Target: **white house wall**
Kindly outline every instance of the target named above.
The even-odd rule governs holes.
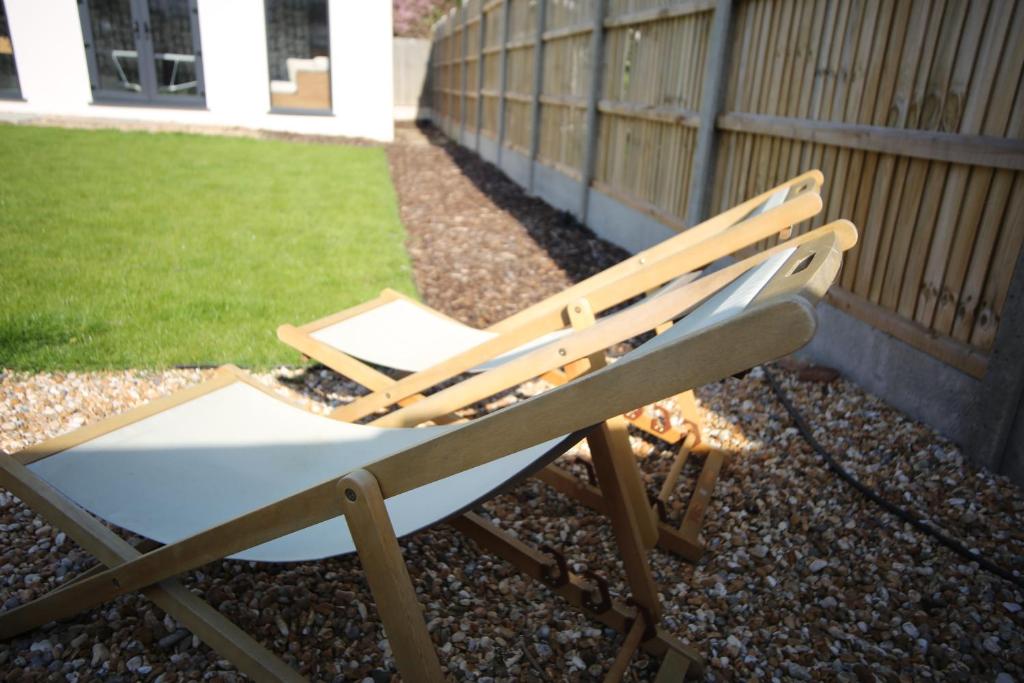
[[[236,126],[302,133],[350,136],[386,141],[393,140],[393,69],[391,1],[328,0],[331,55],[331,82],[332,112],[328,115],[271,114],[265,17],[263,0],[198,0],[199,24],[205,85],[205,108],[162,107],[149,105],[93,104],[77,2],[70,0],[4,0],[23,101],[0,100],[0,112],[156,121],[187,124]]]

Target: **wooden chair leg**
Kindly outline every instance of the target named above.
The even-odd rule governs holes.
[[[679,530],[683,536],[697,542],[706,512],[716,484],[722,466],[725,460],[725,453],[719,450],[712,450],[707,455],[695,488],[692,494]]]
[[[542,582],[551,590],[579,609],[589,617],[625,635],[637,621],[637,610],[610,596],[606,605],[596,605],[593,599],[593,587],[588,581],[569,570],[564,558],[559,564],[551,556],[552,548],[543,553],[531,547],[474,513],[465,514],[449,520],[450,524],[475,542],[484,550],[506,560],[527,576]],[[697,651],[681,642],[655,624],[653,637],[641,639],[640,649],[667,662],[684,661],[682,669],[675,668],[696,679],[703,676],[705,660]],[[674,683],[682,679],[667,678]],[[564,575],[558,567],[566,569]]]
[[[607,514],[607,509],[600,490],[561,468],[550,464],[535,475],[537,479],[586,506],[603,513]],[[687,561],[697,562],[705,551],[702,545],[682,536],[677,528],[660,520],[657,525],[658,533],[657,546]]]
[[[695,434],[689,433],[682,442],[658,495],[661,504],[667,503],[674,491],[680,475],[690,455],[702,451],[706,454],[702,468],[682,521],[678,527],[671,526],[663,518],[656,522],[658,546],[688,561],[695,562],[703,555],[704,546],[699,537],[705,515],[722,467],[728,462],[728,454],[723,451],[710,449],[704,444],[699,443]],[[607,514],[607,509],[599,489],[580,480],[555,465],[550,465],[534,475],[536,478],[587,506]],[[697,417],[695,400],[684,404],[684,415]]]
[[[657,674],[654,683],[678,683],[690,677],[692,660],[679,651],[669,649],[663,659]]]
[[[605,683],[616,683],[623,680],[628,665],[639,646],[642,640],[647,624],[642,616],[638,616],[631,627],[621,648],[616,658],[604,679]]]
[[[676,454],[669,471],[658,494],[658,499],[665,503],[670,499],[675,489],[680,475],[687,461],[693,446],[696,439],[693,435],[687,435],[687,437],[683,442]]]
[[[634,511],[640,539],[646,549],[650,549],[656,546],[658,536],[657,517],[650,504],[637,464],[636,458],[629,441],[627,422],[620,416],[606,421],[598,438],[588,438],[593,460],[595,446],[606,457],[614,459],[617,464],[616,470],[620,475],[616,485],[622,492],[630,508]],[[603,491],[604,486],[600,484],[600,474],[597,463],[593,465],[598,472],[599,485]]]
[[[339,481],[342,506],[382,622],[386,630],[393,654],[403,678],[409,681],[445,681],[437,655],[424,621],[421,607],[418,601],[376,478],[367,470],[356,470]]]
[[[606,506],[606,513],[610,520],[629,585],[636,603],[648,612],[651,621],[656,623],[661,613],[657,587],[650,569],[646,548],[642,540],[640,528],[640,517],[650,515],[650,508],[644,503],[638,506],[633,504],[623,483],[638,476],[635,458],[629,449],[624,453],[613,445],[614,433],[608,423],[603,423],[591,430],[587,437],[599,483]]]
[[[257,681],[304,681],[303,677],[212,607],[175,580],[166,580],[157,585],[150,586],[140,591],[150,600],[201,639],[222,657],[230,661],[242,672]],[[140,552],[25,467],[7,455],[0,454],[0,485],[17,495],[23,502],[69,536],[106,566],[113,566],[140,556]],[[4,623],[4,615],[0,615],[0,624]]]

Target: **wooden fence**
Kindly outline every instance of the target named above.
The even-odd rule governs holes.
[[[394,80],[393,95],[394,117],[396,121],[411,121],[429,118],[429,95],[425,87],[429,65],[431,43],[427,39],[395,37],[393,41],[393,68]]]
[[[585,219],[591,187],[678,230],[808,168],[822,168],[826,177],[824,221],[847,216],[861,228],[861,243],[848,257],[831,303],[976,378],[984,374],[1024,235],[1024,2],[1007,0],[469,0],[434,27],[430,83],[435,123],[458,140],[486,138],[582,183],[577,214]]]

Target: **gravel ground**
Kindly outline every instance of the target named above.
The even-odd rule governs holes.
[[[869,504],[820,465],[756,370],[743,379],[730,379],[697,390],[711,441],[735,454],[720,480],[704,527],[710,550],[696,567],[655,550],[652,564],[663,591],[666,626],[708,656],[710,680],[972,680],[1024,682],[1024,595]],[[452,146],[431,144],[411,130],[389,150],[421,292],[428,302],[471,324],[485,325],[621,257],[621,253],[588,235],[581,238],[570,219],[524,196],[491,168]],[[444,666],[462,680],[595,680],[610,664],[618,638],[444,526],[409,537],[402,544]],[[794,400],[816,428],[818,437],[853,473],[1013,571],[1024,572],[1024,494],[1012,484],[966,465],[955,446],[846,381],[802,382],[793,364],[778,370]],[[390,653],[357,559],[339,558],[314,564],[265,565],[222,560],[184,577],[185,582],[250,633],[315,680],[390,680]],[[141,596],[130,595],[80,617],[0,645],[0,680],[233,680],[243,677]],[[208,370],[60,374],[0,374],[0,448],[11,452],[202,380]],[[614,591],[623,591],[613,538],[601,517],[538,483],[526,483],[486,504],[484,513],[530,542],[559,546],[576,567],[604,570]],[[12,608],[61,584],[92,564],[91,558],[7,493],[0,491],[0,603]],[[283,370],[259,376],[263,382],[321,412],[360,391],[324,370]],[[667,471],[672,451],[638,435],[634,440],[648,484],[653,490]],[[629,680],[649,680],[657,666],[640,655],[633,662]],[[532,382],[489,406],[521,399],[541,388]],[[688,468],[679,491],[686,491],[697,471]],[[677,514],[687,499],[682,494],[672,507]],[[570,453],[563,464],[579,469]]]

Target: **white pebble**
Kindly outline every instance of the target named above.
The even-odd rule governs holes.
[[[48,640],[41,640],[43,641],[33,642],[30,647],[30,652],[52,652],[53,648],[52,643]]]
[[[793,662],[787,662],[787,673],[793,678],[801,680],[811,680],[811,675],[808,669]]]
[[[91,666],[95,667],[98,664],[109,659],[109,650],[101,643],[97,643],[93,646],[92,655]]]
[[[817,573],[823,570],[828,566],[828,562],[822,559],[815,559],[810,565],[810,571],[813,573]]]

